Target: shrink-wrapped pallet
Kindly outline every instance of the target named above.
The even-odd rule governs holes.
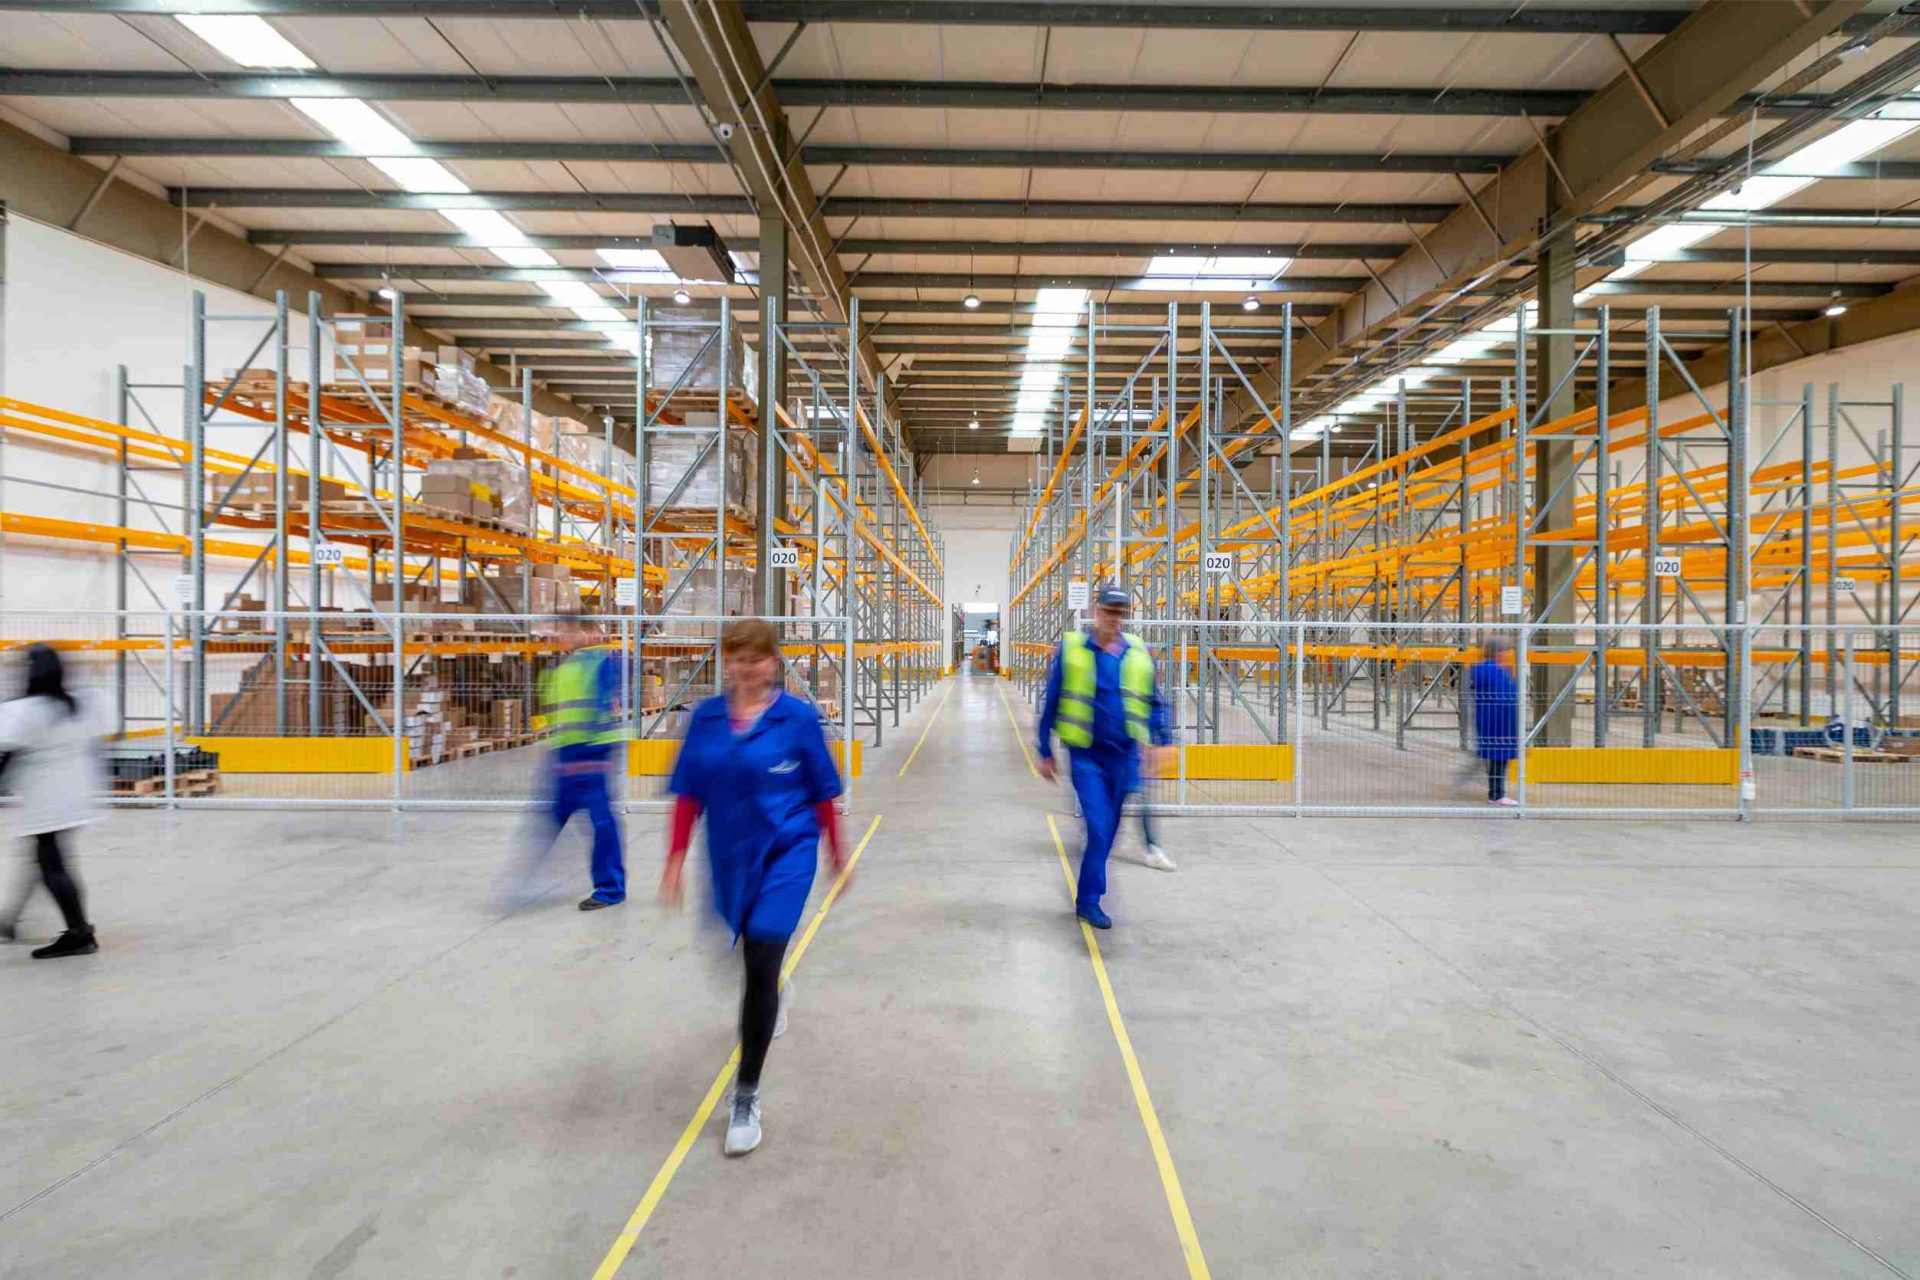
[[[649,506],[673,509],[688,508],[712,509],[722,505],[720,449],[709,447],[712,435],[649,433],[646,440]],[[755,459],[750,440],[744,432],[729,432],[726,446],[725,507],[743,515],[753,509]],[[682,488],[681,481],[691,469],[692,473]]]
[[[690,392],[715,392],[721,384],[721,344],[716,335],[717,307],[650,306],[648,310],[647,345],[647,383],[650,394],[663,395]],[[756,396],[755,373],[757,362],[739,333],[736,308],[726,343],[726,383],[729,391],[743,391],[750,397]]]

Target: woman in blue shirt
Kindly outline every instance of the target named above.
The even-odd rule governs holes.
[[[838,874],[846,864],[833,802],[842,786],[815,708],[782,689],[776,631],[770,623],[753,618],[728,624],[720,640],[727,692],[701,703],[693,713],[668,787],[677,798],[661,892],[663,902],[677,907],[684,897],[684,859],[695,821],[705,812],[716,911],[743,945],[745,981],[740,1018],[741,1058],[724,1146],[727,1155],[744,1155],[758,1146],[761,1136],[759,1085],[762,1067],[780,1017],[780,972],[789,940],[797,928],[812,886],[821,834],[827,835],[833,869]]]

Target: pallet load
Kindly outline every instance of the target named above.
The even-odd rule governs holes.
[[[331,380],[348,392],[366,392],[361,385],[362,378],[375,394],[385,393],[391,387],[397,359],[402,386],[425,387],[431,366],[418,347],[403,346],[396,348],[396,338],[390,317],[368,315],[341,315],[336,317]]]
[[[654,305],[649,308],[647,337],[648,384],[664,393],[715,392],[721,380],[720,346],[714,327],[719,315],[717,307],[681,307]],[[736,322],[727,335],[726,381],[730,390],[743,391],[751,398],[758,398],[754,379],[757,363],[749,346],[743,341]],[[693,323],[704,327],[672,328],[675,323]]]
[[[437,361],[432,367],[432,379],[428,388],[435,397],[455,408],[478,417],[487,417],[491,396],[490,386],[475,371],[475,361],[472,353],[454,345],[441,345],[437,351]]]
[[[755,459],[751,443],[745,432],[727,432],[725,492],[721,490],[719,450],[710,447],[711,438],[694,435],[661,436],[650,440],[648,452],[648,502],[669,512],[710,511],[723,505],[733,515],[750,518],[755,490]],[[710,414],[687,414],[687,425],[712,427],[716,418]]]
[[[167,752],[164,745],[150,746],[124,742],[106,747],[104,754],[112,794],[116,796],[157,796],[166,794]],[[174,796],[196,796],[216,794],[220,788],[219,755],[190,746],[174,748]]]

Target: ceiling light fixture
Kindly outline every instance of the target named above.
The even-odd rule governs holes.
[[[175,14],[176,20],[229,60],[241,66],[262,68],[313,69],[317,65],[261,17],[242,14]]]
[[[1830,318],[1836,318],[1847,313],[1848,307],[1837,299],[1824,308],[1823,314]]]
[[[384,299],[391,300],[398,296],[396,290],[390,287],[383,287],[378,290],[378,296]]]
[[[692,298],[690,292],[684,288],[677,288],[672,296],[675,303],[684,306],[690,304]]]
[[[1261,305],[1260,301],[1256,295],[1249,294],[1241,304],[1244,311],[1251,312],[1259,310]]]
[[[977,294],[969,293],[963,300],[963,306],[969,310],[978,310],[982,304],[980,299]]]

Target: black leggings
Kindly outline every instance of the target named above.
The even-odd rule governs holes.
[[[777,1022],[780,975],[788,940],[760,941],[743,940],[745,983],[740,1015],[741,1061],[738,1078],[740,1086],[756,1089]]]
[[[1503,798],[1504,794],[1507,766],[1507,761],[1503,760],[1486,760],[1489,800],[1497,801]]]
[[[88,932],[79,885],[69,871],[59,841],[60,831],[41,832],[34,837],[36,858],[43,882],[62,913],[67,931]]]

